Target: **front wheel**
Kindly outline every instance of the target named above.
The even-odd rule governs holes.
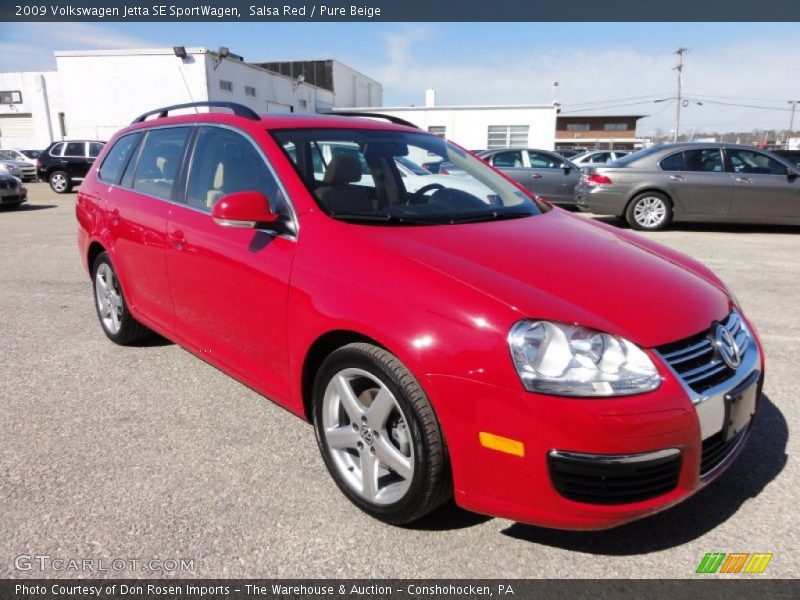
[[[72,185],[68,174],[63,171],[54,171],[48,178],[51,189],[58,194],[62,194],[70,192],[72,188]]]
[[[435,414],[425,393],[410,373],[395,356],[380,348],[366,343],[354,343],[336,350],[324,361],[315,379],[313,417],[318,446],[329,472],[343,493],[363,511],[385,522],[396,525],[407,524],[425,515],[445,502],[452,494],[449,464],[444,442]]]
[[[667,196],[658,192],[644,192],[633,199],[627,208],[625,216],[628,223],[633,229],[639,230],[652,231],[664,229],[672,220],[672,204]]]

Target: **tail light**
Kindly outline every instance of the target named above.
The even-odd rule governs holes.
[[[41,163],[40,159],[37,158],[35,162],[35,166],[37,170],[41,168]]]
[[[608,185],[612,184],[612,180],[607,176],[603,174],[597,173],[590,174],[584,175],[583,179],[585,184],[589,186],[595,186]]]
[[[449,173],[445,168],[441,167],[440,168],[438,172],[439,175],[449,175]]]

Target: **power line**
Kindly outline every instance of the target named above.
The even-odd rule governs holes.
[[[766,106],[762,106],[746,104],[724,102],[705,98],[701,97],[695,97],[695,99],[706,103],[728,106],[736,107],[778,111],[788,112],[792,109],[785,108]]]
[[[612,99],[591,101],[576,103],[570,103],[562,104],[562,106],[586,106],[590,105],[611,103],[645,99],[662,96],[669,92],[662,92],[640,96]]]
[[[621,104],[606,106],[581,109],[566,111],[562,111],[561,115],[562,114],[571,114],[584,112],[593,111],[600,109],[606,109],[640,105],[656,103],[657,102],[661,102],[674,99],[672,98],[660,98],[662,99],[651,100]]]

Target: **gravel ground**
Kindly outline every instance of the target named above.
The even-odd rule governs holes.
[[[601,533],[559,532],[471,514],[448,505],[412,529],[393,528],[372,520],[345,501],[324,469],[310,426],[166,340],[128,349],[112,345],[102,333],[93,309],[90,283],[81,266],[75,244],[74,195],[55,196],[45,184],[32,183],[28,206],[0,214],[0,576],[88,576],[92,573],[17,571],[17,555],[48,555],[53,558],[194,559],[194,571],[166,575],[230,577],[691,577],[705,552],[774,552],[765,576],[793,577],[800,573],[800,505],[797,501],[798,466],[787,457],[797,454],[798,402],[791,383],[796,342],[800,337],[800,228],[686,226],[649,236],[704,261],[729,283],[760,330],[767,354],[766,400],[748,447],[734,466],[717,482],[678,507],[648,519]],[[149,576],[165,574],[128,570],[118,575]]]

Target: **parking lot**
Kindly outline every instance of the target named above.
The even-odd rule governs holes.
[[[15,569],[16,556],[37,554],[64,558],[195,559],[193,572],[156,574],[213,577],[691,577],[706,552],[774,552],[765,576],[786,577],[800,573],[800,517],[796,430],[800,420],[794,377],[800,333],[800,228],[691,225],[646,235],[703,261],[729,284],[760,331],[766,350],[768,369],[760,418],[744,454],[721,479],[683,504],[657,516],[605,532],[583,533],[555,531],[474,515],[448,505],[411,529],[394,528],[378,522],[357,511],[336,488],[317,452],[312,427],[175,345],[163,340],[125,349],[109,343],[97,323],[89,281],[75,247],[74,194],[56,196],[46,184],[32,183],[28,205],[0,214],[0,577],[39,576],[43,573]],[[46,571],[44,575],[79,576],[83,573]],[[148,576],[152,573],[125,571],[124,576]]]

